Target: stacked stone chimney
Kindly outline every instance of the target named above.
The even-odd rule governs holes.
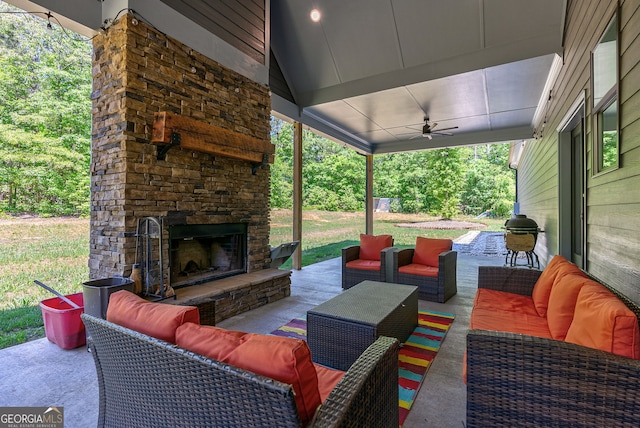
[[[164,219],[167,224],[204,224],[247,223],[247,271],[252,272],[270,267],[269,229],[269,205],[270,173],[268,164],[258,168],[254,176],[250,162],[206,154],[177,147],[171,148],[163,161],[158,159],[158,147],[150,142],[155,112],[167,111],[186,116],[239,133],[268,141],[270,128],[270,99],[268,89],[224,67],[140,21],[133,21],[129,14],[119,19],[104,33],[94,39],[93,68],[93,124],[92,143],[90,252],[89,263],[91,279],[129,275],[134,262],[136,241],[135,234],[138,219],[150,216]],[[163,242],[169,241],[165,230]]]

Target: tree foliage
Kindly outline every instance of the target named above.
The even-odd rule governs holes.
[[[303,195],[304,207],[332,211],[356,211],[364,209],[365,193],[365,159],[354,151],[319,136],[309,131],[303,131],[303,151],[302,155],[303,169]],[[271,206],[277,208],[291,208],[293,199],[293,126],[280,120],[271,118],[271,139],[276,148],[275,162],[271,167]]]
[[[430,214],[452,219],[461,213],[476,215],[486,211],[502,216],[508,215],[512,209],[515,196],[515,174],[507,167],[509,144],[495,144],[390,154],[374,156],[374,196],[400,199],[399,209],[405,212]],[[352,150],[306,131],[303,135],[303,207],[335,211],[355,211],[364,209],[365,191],[365,159]],[[272,166],[271,199],[272,207],[288,208],[292,206],[293,184],[292,178],[293,164],[292,141],[293,136],[292,125],[272,118],[272,141],[276,147],[275,162]]]
[[[91,43],[71,38],[69,33],[56,26],[48,30],[46,21],[29,15],[16,13],[0,13],[0,211],[17,212],[34,212],[51,215],[88,214],[89,206],[91,111]],[[0,2],[0,12],[17,12],[18,10]]]

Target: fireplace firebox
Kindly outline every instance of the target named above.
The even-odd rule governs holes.
[[[218,279],[247,272],[247,223],[227,223],[220,224],[173,225],[169,227],[170,281],[172,288],[177,288],[204,283]]]

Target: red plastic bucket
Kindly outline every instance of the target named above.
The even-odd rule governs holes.
[[[80,316],[84,311],[84,307],[83,292],[65,296],[81,307],[75,309],[58,297],[47,299],[40,302],[45,329],[46,336],[48,340],[56,344],[63,349],[73,349],[85,345],[86,341],[85,327]]]

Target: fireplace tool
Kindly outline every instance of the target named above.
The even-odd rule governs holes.
[[[136,258],[135,262],[140,266],[142,280],[143,296],[156,297],[156,301],[172,297],[176,299],[175,293],[169,284],[165,283],[164,265],[163,256],[162,220],[154,217],[145,217],[138,220],[136,235]]]

